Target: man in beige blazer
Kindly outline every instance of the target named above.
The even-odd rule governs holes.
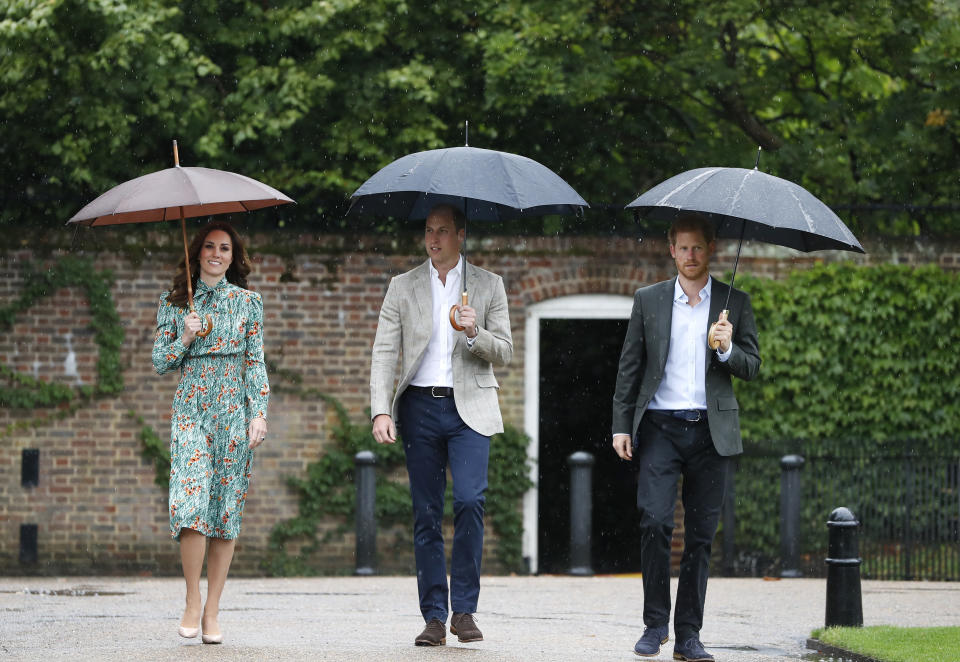
[[[459,305],[464,262],[460,255],[465,229],[464,213],[451,205],[438,205],[427,216],[424,238],[428,261],[390,281],[380,313],[371,359],[371,411],[374,437],[378,443],[395,443],[398,429],[402,435],[414,513],[414,539],[420,606],[426,627],[415,639],[415,645],[445,645],[448,604],[452,613],[450,630],[461,642],[480,641],[483,637],[473,617],[478,601],[490,436],[503,430],[493,367],[510,364],[513,348],[505,289],[501,277],[472,265],[466,265],[470,305]],[[448,464],[453,481],[454,531],[449,590],[447,580],[442,529],[443,505]],[[452,329],[447,312],[456,304],[463,332]],[[401,365],[399,382],[394,390],[398,358]]]

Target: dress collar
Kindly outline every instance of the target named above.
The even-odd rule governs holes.
[[[225,274],[215,286],[211,288],[202,278],[198,278],[196,288],[196,294],[198,295],[207,293],[213,291],[219,291],[225,289],[228,284]]]

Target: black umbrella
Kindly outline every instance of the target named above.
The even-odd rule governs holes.
[[[841,250],[865,253],[859,241],[831,209],[801,186],[758,170],[727,167],[714,167],[689,170],[660,183],[627,205],[628,209],[643,210],[645,218],[668,221],[683,212],[696,212],[714,221],[718,238],[740,238],[733,273],[735,277],[743,240],[749,239],[783,246],[806,252],[818,250]],[[729,291],[724,311],[729,301]]]
[[[453,205],[463,211],[468,221],[497,221],[555,214],[572,214],[589,204],[552,170],[531,159],[514,154],[465,146],[425,151],[407,155],[387,165],[367,180],[351,197],[351,206],[346,214],[385,216],[413,220],[425,219],[435,205],[444,203]],[[462,303],[467,305],[466,269],[464,269]],[[457,330],[462,330],[454,319],[455,307],[451,312],[451,322]],[[466,264],[466,243],[462,254]]]

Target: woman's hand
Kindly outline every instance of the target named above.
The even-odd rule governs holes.
[[[251,420],[248,429],[249,449],[253,449],[262,444],[267,434],[267,424],[265,419],[261,417],[256,417]]]
[[[184,319],[184,331],[181,339],[184,345],[188,347],[193,341],[199,331],[201,331],[203,323],[199,315],[195,312],[190,312]]]

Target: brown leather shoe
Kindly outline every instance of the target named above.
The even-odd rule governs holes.
[[[462,643],[481,641],[483,640],[483,636],[476,623],[473,615],[464,613],[454,613],[451,618],[451,622],[450,633],[458,636],[458,640]]]
[[[445,645],[446,639],[446,629],[444,624],[438,619],[434,618],[429,621],[422,632],[415,640],[415,646],[436,646]]]

